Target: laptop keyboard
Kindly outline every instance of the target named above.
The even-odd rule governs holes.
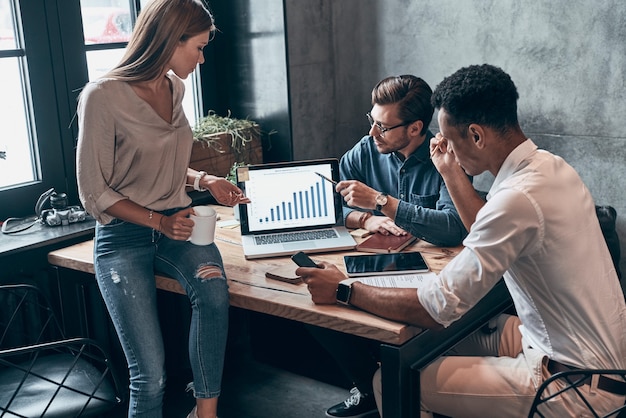
[[[263,245],[301,241],[305,241],[336,238],[338,235],[334,229],[321,229],[323,230],[292,232],[255,236],[255,241],[257,245]]]

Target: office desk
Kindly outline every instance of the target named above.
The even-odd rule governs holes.
[[[314,305],[304,284],[290,284],[266,278],[264,273],[269,269],[287,264],[294,265],[288,257],[245,260],[241,246],[239,229],[217,228],[215,242],[222,255],[229,284],[230,302],[232,306],[328,328],[380,341],[383,364],[384,414],[386,418],[403,418],[419,415],[419,409],[410,410],[416,406],[412,395],[410,367],[423,354],[427,354],[422,347],[433,347],[428,343],[431,331],[424,331],[420,328],[383,319],[354,308],[336,305]],[[93,274],[93,241],[89,241],[51,252],[47,258],[52,265]],[[432,270],[438,273],[462,248],[440,248],[419,241],[408,249],[421,252]],[[359,254],[355,252],[334,252],[310,255],[313,259],[331,262],[343,269],[343,256],[347,254]],[[185,293],[175,280],[156,275],[157,288],[179,293]],[[493,309],[478,309],[483,315],[477,319],[481,324],[469,320],[464,329],[469,329],[470,325],[476,329],[490,318],[482,320],[485,315],[490,315]],[[233,219],[233,208],[214,206],[222,220]],[[439,344],[435,349],[444,349]],[[491,307],[492,302],[486,304]]]

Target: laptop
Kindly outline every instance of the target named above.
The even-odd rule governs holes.
[[[313,160],[253,165],[236,168],[237,184],[252,202],[248,204],[239,204],[239,210],[243,250],[246,259],[291,255],[301,251],[309,253],[348,250],[355,248],[356,242],[343,224],[342,205],[342,196],[335,192],[335,183],[339,181],[338,159]]]

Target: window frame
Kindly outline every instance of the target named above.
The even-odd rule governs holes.
[[[10,217],[21,217],[34,214],[34,207],[39,195],[53,186],[60,191],[67,188],[66,171],[66,151],[63,146],[70,134],[61,128],[62,119],[58,116],[63,112],[56,94],[61,91],[58,85],[58,72],[60,63],[53,53],[59,44],[54,41],[50,28],[56,24],[58,28],[57,0],[48,1],[38,0],[11,0],[16,2],[17,12],[21,20],[20,26],[23,44],[25,71],[27,78],[25,87],[30,96],[27,101],[31,110],[31,123],[33,147],[38,161],[37,175],[34,181],[0,190],[0,201],[12,203],[0,205],[0,221]]]

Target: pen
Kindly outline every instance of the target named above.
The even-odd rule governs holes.
[[[337,182],[331,179],[326,176],[321,174],[322,173],[315,172],[315,174],[316,174],[324,179],[328,181],[334,185],[338,184],[337,183]]]

